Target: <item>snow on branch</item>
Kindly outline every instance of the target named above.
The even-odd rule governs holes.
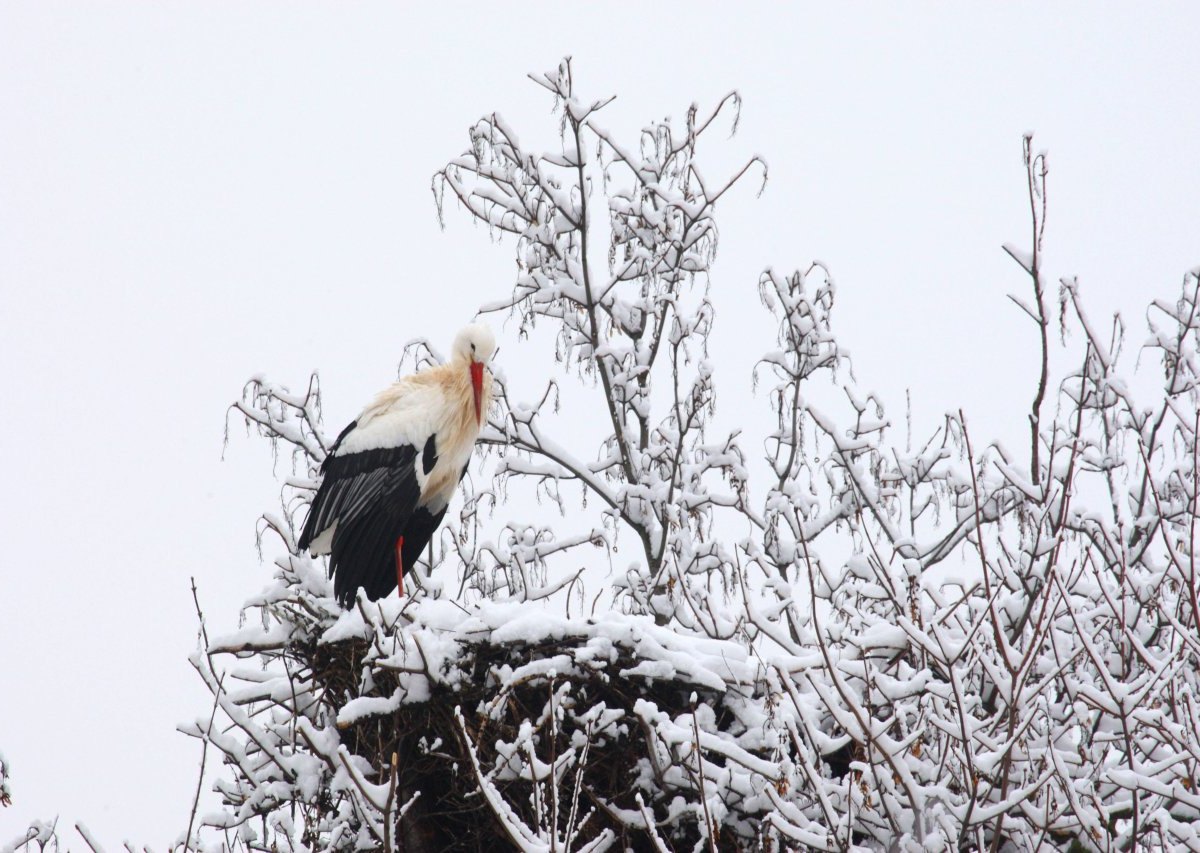
[[[552,95],[562,137],[554,151],[530,150],[499,114],[473,124],[466,149],[432,180],[440,218],[455,210],[511,239],[519,271],[510,293],[495,295],[482,311],[508,315],[522,337],[547,324],[553,333],[537,395],[521,400],[500,371],[479,454],[407,597],[338,607],[322,565],[295,550],[295,534],[328,447],[315,376],[303,395],[256,377],[233,409],[291,461],[281,512],[259,520],[274,546],[273,580],[247,603],[241,630],[204,642],[191,661],[213,700],[184,730],[224,763],[213,784],[221,805],[201,811],[177,847],[320,850],[539,850],[1194,849],[1200,818],[1200,583],[1195,566],[1200,430],[1200,271],[1186,274],[1177,298],[1154,300],[1134,366],[1123,352],[1124,323],[1104,331],[1089,318],[1078,281],[1063,281],[1059,299],[1067,372],[1052,373],[1043,247],[1047,162],[1024,140],[1032,229],[1029,248],[1007,247],[1034,293],[1013,300],[1037,325],[1042,361],[1031,381],[1030,452],[1017,458],[952,411],[925,440],[900,439],[885,401],[859,385],[835,329],[836,284],[823,264],[758,280],[768,340],[754,372],[764,409],[732,435],[715,433],[716,373],[707,346],[725,297],[715,274],[718,200],[764,164],[756,157],[720,180],[706,174],[701,143],[726,122],[735,130],[741,99],[732,93],[708,111],[692,106],[682,123],[654,122],[630,139],[599,124],[610,98],[583,97],[569,61],[530,79]],[[599,436],[586,443],[558,411],[562,393],[591,395],[603,418]],[[442,357],[418,340],[406,350],[405,368],[421,369]]]

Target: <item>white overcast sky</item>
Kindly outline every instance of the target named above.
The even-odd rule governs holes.
[[[501,296],[512,282],[511,245],[495,246],[451,206],[444,234],[436,223],[429,176],[467,145],[466,127],[483,113],[498,109],[526,140],[555,140],[549,100],[523,76],[573,54],[583,94],[619,94],[603,119],[617,136],[737,88],[746,100],[736,138],[713,138],[713,169],[759,153],[770,163],[770,184],[758,200],[750,183],[717,211],[723,239],[712,282],[719,322],[714,356],[725,419],[744,418],[749,369],[772,332],[754,296],[758,271],[826,261],[839,282],[838,329],[862,384],[881,391],[899,417],[909,387],[922,425],[961,405],[978,435],[1021,441],[1035,372],[1033,328],[1003,296],[1028,286],[1000,243],[1028,244],[1029,225],[1019,148],[1024,131],[1050,152],[1047,276],[1078,275],[1096,317],[1125,310],[1140,342],[1141,307],[1152,295],[1173,296],[1184,272],[1200,262],[1200,6],[1189,4],[862,5],[754,4],[413,4],[4,2],[0,2],[0,354],[4,367],[0,499],[0,750],[13,766],[14,806],[0,811],[0,845],[36,817],[85,822],[109,846],[126,839],[163,849],[185,828],[200,750],[173,727],[208,712],[206,695],[185,660],[196,644],[188,577],[195,576],[212,631],[236,626],[238,605],[270,576],[253,549],[256,514],[276,508],[279,489],[265,445],[236,428],[221,462],[225,409],[252,372],[299,386],[313,367],[322,370],[330,426],[339,427],[393,374],[403,341],[424,334],[444,345],[480,302]],[[543,368],[510,341],[502,355],[509,376]]]

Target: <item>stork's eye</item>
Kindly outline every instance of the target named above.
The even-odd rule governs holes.
[[[471,345],[472,352],[475,352],[476,350],[476,346],[473,342]]]

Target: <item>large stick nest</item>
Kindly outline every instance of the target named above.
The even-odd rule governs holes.
[[[639,721],[634,709],[639,699],[652,704],[673,719],[691,713],[697,702],[714,709],[718,729],[736,724],[717,691],[667,679],[613,676],[639,663],[628,651],[588,669],[524,677],[519,683],[504,685],[501,672],[558,659],[582,647],[578,636],[551,642],[465,645],[458,667],[469,676],[452,686],[437,685],[425,701],[405,703],[391,712],[365,715],[340,726],[343,745],[375,767],[388,768],[393,752],[398,756],[397,799],[402,803],[418,790],[422,796],[397,827],[402,849],[477,851],[515,849],[483,797],[473,775],[467,737],[485,769],[504,762],[496,745],[520,741],[522,726],[535,721],[536,755],[543,760],[566,753],[583,730],[573,721],[585,710],[598,704],[619,715],[619,721],[593,740],[582,775],[581,807],[596,809],[578,843],[597,837],[606,826],[619,838],[619,849],[655,850],[646,830],[628,823],[628,815],[639,815],[636,781],[648,772],[655,775],[653,732]],[[404,691],[397,673],[375,669],[369,692],[358,690],[370,645],[361,639],[311,647],[312,670],[335,714],[354,696],[388,697]],[[532,782],[518,776],[495,783],[507,802],[528,825],[537,825]],[[566,718],[557,733],[551,731],[547,708],[552,690],[566,681],[571,685],[563,704]],[[694,826],[692,832],[676,833],[671,842],[689,850],[700,838]],[[659,769],[656,787],[670,788]],[[466,728],[459,725],[456,708],[461,708]]]
[[[252,659],[263,654],[285,663],[287,686],[266,687],[263,675],[247,698],[275,694],[274,710],[296,708],[311,724],[304,739],[329,769],[317,793],[305,795],[310,824],[315,810],[332,815],[350,787],[337,765],[347,750],[360,775],[396,808],[383,814],[394,849],[478,851],[519,848],[522,829],[571,837],[569,849],[608,848],[641,850],[692,849],[709,835],[720,850],[757,847],[759,816],[770,807],[762,788],[779,783],[770,769],[779,756],[761,711],[766,706],[758,668],[742,644],[681,635],[644,618],[608,612],[594,619],[564,620],[536,604],[483,603],[470,610],[443,600],[363,603],[347,612],[305,594],[292,576],[290,588],[259,601],[271,616],[265,624],[217,642],[210,650]],[[283,803],[273,794],[257,798],[275,811]],[[327,847],[318,833],[306,835],[313,848]],[[266,786],[250,779],[241,790]],[[241,700],[253,716],[261,709]],[[403,815],[399,809],[419,794]],[[292,736],[293,750],[305,746]]]

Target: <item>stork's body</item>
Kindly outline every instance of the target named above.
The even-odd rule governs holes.
[[[348,607],[361,586],[372,601],[387,595],[399,584],[403,593],[402,575],[410,570],[440,524],[456,486],[466,469],[491,397],[492,379],[485,366],[495,347],[488,327],[475,324],[464,329],[455,340],[451,362],[405,377],[384,391],[339,435],[322,466],[323,480],[311,507],[298,545],[315,555],[328,554],[337,599]]]

